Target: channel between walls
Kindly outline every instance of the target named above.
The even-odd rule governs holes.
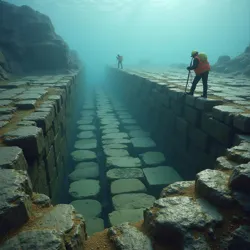
[[[245,127],[239,122],[233,123],[228,120],[227,123],[215,118],[213,112],[213,107],[224,104],[223,100],[219,99],[207,99],[194,96],[185,95],[184,91],[176,86],[152,79],[148,79],[138,73],[130,72],[110,67],[107,70],[107,88],[122,100],[127,106],[130,111],[138,120],[142,127],[150,132],[152,137],[156,142],[162,152],[163,152],[169,157],[169,161],[182,176],[187,180],[194,180],[196,173],[206,169],[213,169],[218,157],[225,155],[226,149],[239,144],[241,135],[245,131],[240,129]]]

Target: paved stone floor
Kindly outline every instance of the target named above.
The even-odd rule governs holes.
[[[221,99],[224,101],[224,105],[228,105],[236,107],[239,107],[244,110],[244,112],[250,111],[250,79],[243,76],[239,76],[220,74],[211,71],[209,75],[208,84],[208,98],[215,99]],[[185,90],[188,72],[186,69],[164,68],[149,68],[145,69],[141,68],[129,68],[125,71],[136,73],[135,74],[143,76],[153,80],[159,81],[166,84],[171,87],[176,87]],[[202,81],[200,81],[197,86],[195,96],[200,96],[202,93]],[[188,91],[190,87],[195,74],[196,73],[192,72],[189,80]]]

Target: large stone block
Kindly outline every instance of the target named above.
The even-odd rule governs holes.
[[[186,105],[184,109],[185,119],[192,124],[197,127],[199,126],[200,121],[201,117],[201,113],[196,109],[188,106]]]
[[[201,130],[190,126],[188,131],[188,135],[192,142],[198,147],[205,151],[207,150],[208,144],[208,135]]]
[[[245,113],[243,114],[237,115],[234,119],[234,127],[245,133],[250,133],[250,114]]]
[[[203,115],[202,118],[202,130],[203,130],[207,133],[213,137],[222,144],[228,147],[229,147],[232,145],[233,135],[233,130],[228,126],[224,124],[205,115]]]
[[[207,112],[213,111],[212,110],[212,108],[215,106],[224,104],[222,100],[218,100],[205,98],[197,98],[195,102],[195,107],[200,110]]]
[[[43,129],[43,133],[46,134],[47,131],[51,128],[52,124],[54,118],[52,114],[52,111],[46,112],[41,112],[37,111],[39,112],[35,112],[22,119],[25,121],[35,121],[38,127],[42,128]]]
[[[28,166],[26,160],[24,156],[21,148],[13,146],[14,147],[0,147],[0,168],[14,169],[19,170],[27,170],[28,168]]]
[[[28,176],[26,172],[21,170],[7,169],[0,169],[0,220],[1,224],[0,228],[0,232],[2,236],[12,230],[16,228],[21,226],[29,219],[31,210],[31,200],[32,188],[31,183]]]
[[[44,139],[42,131],[42,129],[34,126],[26,126],[24,127],[20,127],[14,130],[8,132],[4,134],[3,139],[5,143],[9,146],[17,146],[21,148],[26,158],[38,158],[44,149]]]

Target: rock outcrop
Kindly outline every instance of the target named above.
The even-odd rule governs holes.
[[[236,57],[231,59],[230,57],[226,55],[222,56],[219,57],[215,65],[213,65],[212,69],[215,71],[223,73],[232,73],[239,74],[243,73],[246,76],[250,77],[250,44],[245,50],[243,53]]]
[[[0,80],[8,78],[7,72],[17,74],[35,72],[47,72],[64,71],[73,68],[79,68],[79,60],[75,52],[70,51],[69,47],[61,37],[57,35],[49,17],[34,10],[27,6],[23,6],[19,7],[2,1],[0,1],[1,24],[0,25]]]

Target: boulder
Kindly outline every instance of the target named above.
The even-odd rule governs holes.
[[[123,224],[113,227],[108,230],[108,234],[114,243],[116,247],[116,249],[121,250],[132,250],[130,249],[137,250],[153,250],[153,248],[151,240],[145,235],[137,229],[135,227],[131,226],[127,223],[123,223]]]
[[[226,207],[228,207],[233,204],[233,198],[232,198],[230,190],[228,186],[229,175],[218,170],[213,170],[207,169],[197,174],[196,179],[196,192],[202,197],[206,199],[217,206]]]
[[[144,211],[144,223],[146,227],[150,230],[152,237],[157,237],[160,241],[167,242],[173,242],[178,243],[178,249],[183,249],[185,244],[185,237],[187,233],[196,230],[203,230],[208,227],[212,227],[222,222],[223,218],[216,208],[212,206],[204,200],[200,199],[194,200],[192,198],[179,196],[177,197],[172,197],[162,198],[154,202],[153,207]]]

